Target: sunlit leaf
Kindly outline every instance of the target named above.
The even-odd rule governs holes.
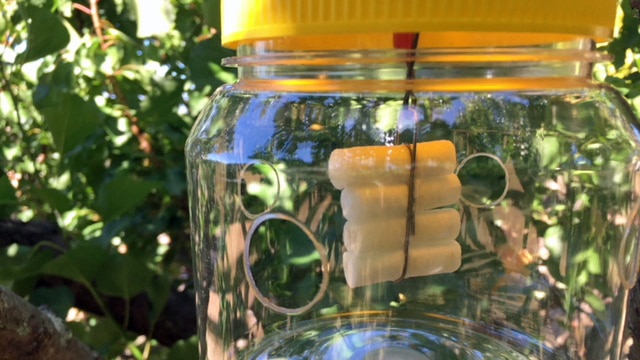
[[[8,27],[8,23],[7,18],[6,20],[4,16],[0,16],[0,32],[4,33],[5,32],[6,32]]]
[[[601,312],[605,311],[606,308],[605,301],[601,298],[593,294],[589,293],[585,294],[585,299],[593,309],[597,312]]]
[[[560,150],[560,145],[558,139],[554,136],[546,136],[541,142],[540,147],[541,151],[540,158],[541,166],[546,167],[554,167],[561,160],[559,152]]]
[[[161,36],[167,34],[173,27],[174,17],[175,11],[170,0],[134,0],[136,8],[137,30],[137,37],[142,38],[154,36]]]

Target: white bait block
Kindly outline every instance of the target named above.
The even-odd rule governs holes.
[[[383,256],[390,251],[403,250],[406,235],[406,216],[389,218],[374,219],[367,221],[347,221],[344,227],[343,240],[346,250],[353,253],[358,253],[376,257]],[[458,211],[451,209],[440,209],[417,214],[415,218],[415,235],[411,237],[411,244],[420,247],[448,240],[454,240],[459,235],[461,223]]]
[[[461,185],[455,171],[457,165],[455,147],[451,141],[434,141],[415,144],[415,164],[412,155],[413,145],[355,147],[333,150],[328,163],[328,175],[331,182],[336,188],[342,190],[341,203],[343,214],[347,221],[343,230],[343,242],[346,250],[343,254],[343,265],[347,283],[351,288],[404,278],[439,274],[456,271],[461,265],[461,247],[456,241],[461,225],[459,212],[454,209],[445,207],[457,203],[461,194]],[[406,225],[411,214],[413,223],[412,229]],[[415,168],[411,177],[412,163]],[[404,275],[405,260],[407,270]]]
[[[408,185],[404,184],[383,185],[379,184],[369,184],[360,186],[352,186],[344,188],[341,194],[341,203],[343,215],[347,220],[356,220],[376,218],[381,217],[406,216],[409,192]],[[415,197],[414,210],[416,214],[433,209],[456,203],[459,199],[461,194],[461,185],[458,177],[454,174],[422,178],[415,181],[414,197]]]
[[[343,254],[343,263],[345,275],[348,286],[352,288],[384,282],[397,280],[401,275],[405,258],[403,250],[397,250],[382,256],[370,256],[348,251]],[[461,264],[461,247],[454,239],[425,246],[417,246],[412,244],[409,248],[406,278],[449,273],[457,270]]]

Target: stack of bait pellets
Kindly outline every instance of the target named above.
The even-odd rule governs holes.
[[[405,145],[356,147],[332,151],[328,166],[328,175],[333,185],[341,191],[341,205],[346,222],[343,233],[343,239],[346,250],[343,255],[343,265],[347,283],[351,288],[404,278],[424,276],[452,272],[458,269],[461,263],[461,248],[456,239],[460,230],[460,215],[455,209],[446,207],[458,202],[462,186],[456,174],[456,155],[454,145],[448,140],[417,143],[413,179],[413,209],[409,209],[411,166],[412,159],[411,148]],[[414,221],[412,234],[407,234],[407,223],[408,211],[413,211]]]

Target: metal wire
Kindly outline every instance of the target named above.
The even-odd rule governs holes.
[[[410,172],[408,186],[407,213],[405,232],[405,237],[403,246],[404,258],[401,276],[395,281],[402,281],[406,276],[408,267],[410,244],[412,238],[415,234],[415,174],[417,147],[417,143],[419,131],[419,119],[415,111],[412,144],[407,146],[410,156]],[[417,102],[417,98],[412,90],[408,90],[405,94],[403,101],[403,109],[415,107]],[[415,79],[415,60],[411,60],[407,62],[407,80]],[[412,49],[415,50],[417,48],[419,40],[419,33],[414,33],[413,38]],[[397,142],[400,142],[400,129],[398,129]]]

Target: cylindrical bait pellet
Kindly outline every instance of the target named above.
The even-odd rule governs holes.
[[[372,146],[337,149],[331,153],[328,163],[328,177],[336,189],[342,189],[349,186],[368,183],[379,184],[408,183],[410,177],[411,161],[410,147],[406,145],[398,145],[394,146]],[[444,140],[418,143],[416,147],[416,162],[415,177],[420,178],[428,176],[435,176],[454,173],[457,165],[455,148],[452,142]]]

